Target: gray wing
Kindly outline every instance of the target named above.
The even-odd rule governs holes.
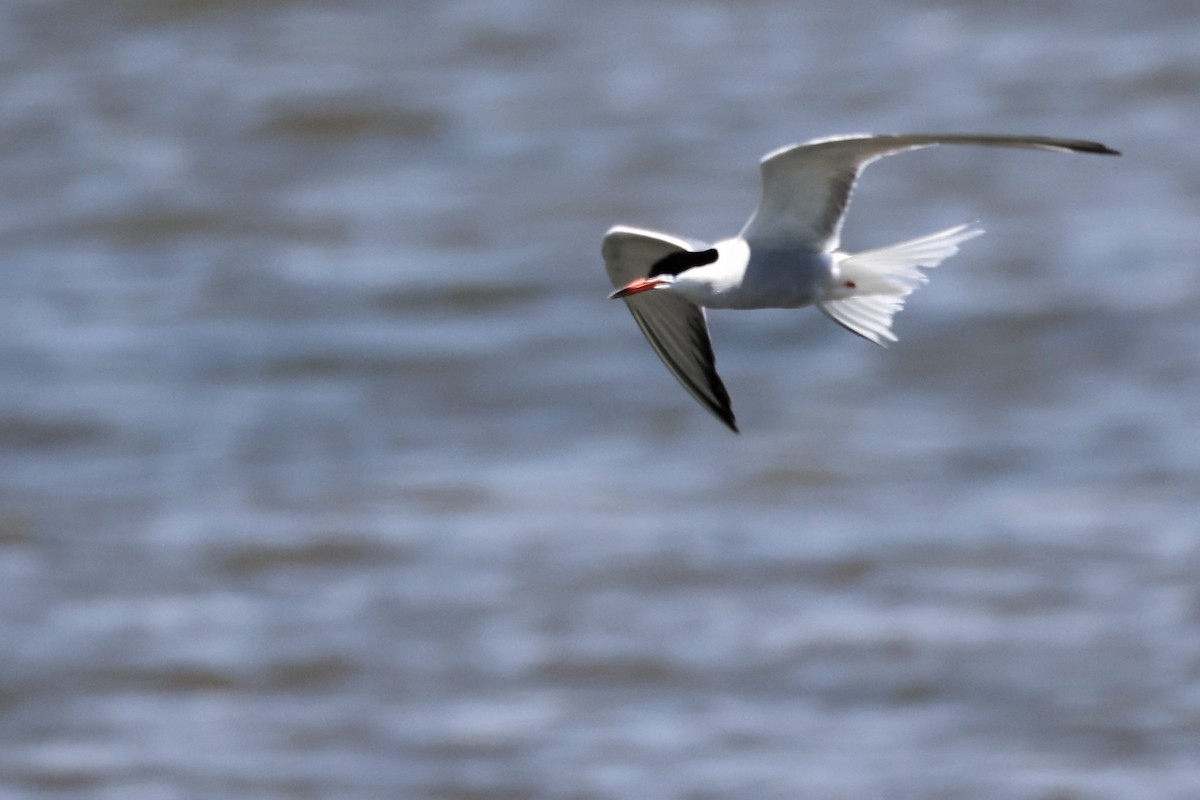
[[[742,235],[753,247],[755,243],[783,243],[817,252],[831,252],[838,247],[842,221],[855,183],[862,169],[871,162],[891,154],[943,144],[1042,149],[1053,151],[1120,155],[1117,151],[1092,141],[1032,136],[932,134],[881,135],[860,134],[811,141],[778,149],[764,156],[761,162],[763,192],[759,207],[743,229]]]
[[[717,372],[703,308],[684,298],[666,291],[649,291],[626,298],[625,302],[642,332],[662,361],[685,389],[702,405],[736,433],[737,428],[729,396]],[[682,250],[700,251],[709,248],[706,243],[641,229],[618,226],[609,230],[604,239],[602,250],[607,270],[614,288],[621,288],[636,278],[647,277],[652,265],[670,253]]]

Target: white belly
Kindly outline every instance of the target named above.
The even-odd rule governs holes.
[[[833,260],[829,254],[789,250],[752,251],[740,285],[735,292],[730,292],[728,308],[748,309],[765,308],[795,308],[810,305],[825,294],[831,284]]]

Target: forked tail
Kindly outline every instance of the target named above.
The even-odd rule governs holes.
[[[956,253],[961,243],[980,235],[985,231],[975,223],[967,223],[894,245],[845,256],[836,266],[836,282],[828,298],[817,303],[818,307],[832,319],[850,331],[882,346],[897,339],[891,329],[893,316],[903,308],[906,297],[929,279],[919,268],[932,268]]]

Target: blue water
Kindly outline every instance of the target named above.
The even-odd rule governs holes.
[[[1038,3],[539,2],[13,1],[0,5],[0,675],[0,796],[84,798],[688,798],[1192,798],[1200,796],[1200,327],[1198,323],[1200,10],[1171,0]],[[945,148],[892,158],[869,168],[847,220],[844,245],[863,250],[977,218],[989,232],[943,265],[897,319],[898,345],[876,349],[809,310],[712,314],[714,345],[744,433],[734,437],[676,386],[609,291],[598,248],[606,227],[624,222],[712,240],[738,231],[757,199],[757,157],[781,144],[836,133],[943,130],[1046,134],[1098,139],[1125,152],[1123,159]]]

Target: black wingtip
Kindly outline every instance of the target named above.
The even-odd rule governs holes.
[[[713,371],[715,382],[712,388],[717,395],[717,403],[704,402],[704,404],[712,414],[716,417],[734,433],[740,433],[728,394],[723,384]]]
[[[1122,156],[1120,151],[1110,148],[1100,142],[1083,141],[1073,144],[1071,149],[1077,152],[1116,156]]]

